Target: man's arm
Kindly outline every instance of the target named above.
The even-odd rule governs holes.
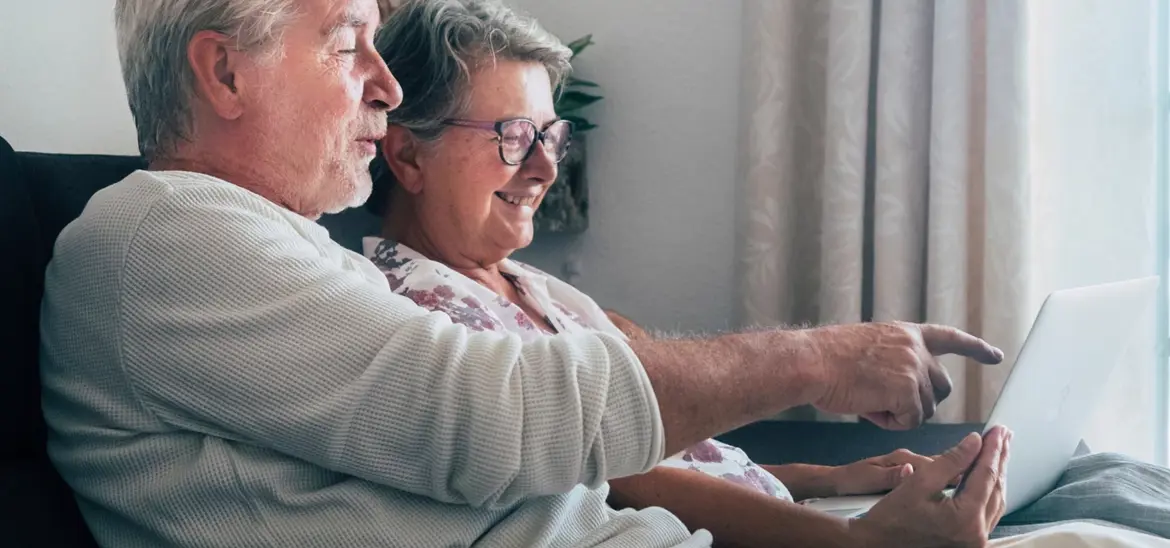
[[[751,334],[728,335],[706,339],[656,339],[634,322],[612,310],[605,310],[606,315],[628,338],[632,347],[646,368],[657,395],[667,436],[666,454],[672,454],[705,439],[795,406],[811,403],[821,387],[817,352],[803,331],[775,331]],[[710,399],[699,403],[683,395],[692,394],[707,394]],[[768,390],[754,390],[745,385],[750,381],[768,386]]]
[[[100,262],[109,276],[121,276],[116,286],[122,312],[110,320],[120,322],[122,365],[132,393],[164,428],[196,432],[268,448],[329,469],[445,502],[478,506],[504,505],[535,496],[567,492],[578,484],[599,485],[612,476],[637,473],[652,467],[663,454],[661,422],[653,391],[634,353],[616,337],[594,334],[553,337],[525,345],[514,335],[473,332],[390,292],[382,278],[373,279],[320,252],[328,237],[311,226],[293,226],[279,211],[228,186],[174,190],[160,182],[141,181],[104,192],[67,236],[66,247],[52,272],[53,302],[74,311],[88,297],[90,280],[78,276]],[[131,242],[123,255],[90,252],[109,242]],[[153,204],[139,222],[119,221],[142,201]],[[99,214],[106,207],[118,208],[108,218]],[[313,234],[320,243],[307,242],[301,232]]]
[[[658,467],[645,474],[612,480],[610,502],[615,508],[629,507],[638,509],[654,506],[665,508],[680,519],[690,530],[705,529],[712,533],[718,547],[804,547],[813,546],[826,548],[853,546],[853,539],[846,520],[773,497],[700,472],[668,467]]]
[[[647,339],[652,337],[648,332],[626,317],[612,310],[604,310],[607,317],[629,340],[642,339]]]
[[[797,405],[811,404],[829,412],[861,415],[885,429],[913,429],[934,414],[936,404],[950,395],[950,377],[934,356],[953,352],[990,364],[1002,361],[1002,352],[976,337],[950,327],[896,322],[843,325],[799,330],[772,329],[703,339],[679,340],[633,337],[629,342],[645,368],[657,396],[666,437],[666,454],[671,454],[718,434],[774,415]],[[646,333],[632,322],[610,311],[607,315],[617,318],[623,332]]]
[[[326,257],[268,204],[226,187],[173,190],[162,183],[140,183],[105,192],[99,202],[151,202],[147,215],[137,223],[83,224],[101,214],[96,201],[74,230],[76,249],[110,241],[132,241],[124,256],[80,255],[78,261],[108,261],[110,276],[119,276],[122,365],[137,397],[160,421],[174,427],[268,447],[333,470],[448,502],[493,506],[647,471],[663,457],[710,437],[799,404],[813,402],[838,412],[902,412],[912,403],[921,411],[916,382],[926,382],[918,328],[888,325],[761,332],[690,341],[634,340],[629,344],[601,334],[561,335],[522,345],[517,337],[471,332],[421,308]],[[119,220],[127,214],[124,203],[106,217]],[[70,280],[79,296],[85,296],[85,280]],[[64,275],[75,271],[60,261]]]
[[[628,342],[644,366],[658,400],[666,441],[665,454],[670,455],[711,437],[777,414],[792,407],[812,403],[824,391],[825,381],[817,350],[806,332],[800,331],[771,331],[773,332],[728,335],[702,340],[635,339]]]

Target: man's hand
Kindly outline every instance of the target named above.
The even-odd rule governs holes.
[[[952,386],[948,373],[937,361],[936,356],[947,354],[963,355],[986,364],[998,364],[1003,358],[1002,351],[971,335],[951,327],[894,322],[829,326],[806,331],[808,337],[820,356],[821,377],[825,391],[812,403],[816,407],[827,412],[860,415],[883,428],[904,430],[916,427],[934,415],[937,404],[949,396]]]
[[[627,342],[640,361],[657,398],[664,432],[665,454],[673,454],[703,440],[773,415],[795,406],[811,404],[825,411],[861,415],[885,428],[912,428],[933,414],[935,405],[951,392],[950,378],[933,356],[948,353],[966,355],[987,363],[998,363],[1004,354],[976,337],[948,327],[894,323],[882,324],[872,323],[824,327],[804,330],[768,329],[700,339],[632,338]]]
[[[851,522],[851,531],[859,545],[876,548],[895,547],[901,548],[952,547],[984,547],[990,533],[1002,517],[1005,507],[1005,481],[1011,434],[1005,427],[995,427],[982,439],[976,434],[972,434],[957,446],[932,462],[922,466],[896,489],[886,496],[863,517]],[[965,473],[969,469],[968,476],[961,492],[948,496],[942,492],[956,475]]]

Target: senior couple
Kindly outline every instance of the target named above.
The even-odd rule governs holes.
[[[100,192],[61,234],[47,272],[42,331],[42,380],[51,459],[72,488],[93,535],[106,546],[753,546],[984,546],[1002,517],[1011,432],[997,427],[934,458],[901,451],[841,467],[758,464],[740,450],[709,438],[799,404],[859,415],[891,430],[917,427],[951,391],[950,381],[935,357],[949,352],[996,364],[1003,353],[978,338],[944,326],[878,323],[763,331],[689,340],[656,338],[550,275],[507,258],[532,241],[532,218],[570,145],[573,128],[553,111],[553,93],[569,71],[569,51],[532,20],[490,0],[409,0],[397,10],[377,0],[117,0],[116,19],[123,74],[147,168]],[[364,240],[364,257],[338,246],[316,219],[364,203],[374,190],[370,205],[384,215],[382,233]],[[814,496],[891,492],[867,516],[849,521],[795,503]],[[1094,546],[1161,546],[1165,541],[1125,530],[1085,527],[1075,537]],[[1059,527],[999,541],[1005,546],[1058,545]],[[1098,518],[1084,510],[1022,515],[1019,524]],[[1165,536],[1164,521],[1114,521]],[[965,472],[966,489],[952,498],[938,494]],[[1164,470],[1149,467],[1150,478],[1170,479]]]

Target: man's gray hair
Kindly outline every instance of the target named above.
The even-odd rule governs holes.
[[[280,56],[282,31],[298,16],[298,0],[116,0],[115,19],[118,48],[130,109],[135,121],[140,152],[148,158],[171,152],[179,140],[188,139],[192,131],[192,101],[195,92],[194,75],[187,59],[187,46],[196,33],[207,30],[221,33],[230,38],[235,49],[259,55]],[[390,0],[379,0],[384,19],[390,12]]]
[[[403,90],[403,102],[388,114],[389,122],[406,128],[423,141],[435,140],[442,134],[445,120],[459,117],[466,108],[469,95],[467,88],[472,72],[499,59],[538,63],[546,67],[554,93],[569,74],[571,52],[560,40],[542,28],[535,19],[512,10],[497,0],[406,0],[393,14],[379,36],[377,44],[380,53]],[[376,212],[380,212],[387,189],[386,179],[392,177],[380,156],[374,163],[375,193],[368,205]]]

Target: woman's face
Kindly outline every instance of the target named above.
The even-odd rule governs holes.
[[[530,244],[533,237],[533,215],[558,174],[555,157],[538,141],[531,155],[519,165],[509,165],[501,160],[497,135],[493,130],[453,126],[446,129],[440,139],[423,146],[417,159],[422,183],[411,192],[417,219],[425,230],[427,239],[451,254],[482,264],[493,263]],[[493,122],[518,118],[529,118],[542,130],[556,119],[550,82],[546,69],[539,63],[501,60],[487,64],[471,74],[468,108],[459,119],[480,122]]]

